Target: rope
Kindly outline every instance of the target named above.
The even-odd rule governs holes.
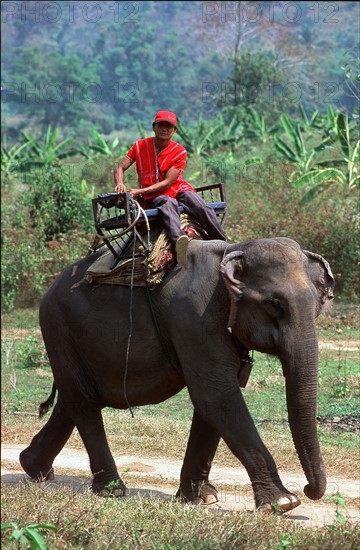
[[[149,252],[152,250],[152,244],[150,240],[150,226],[148,218],[146,213],[144,209],[137,203],[139,207],[139,209],[144,218],[147,232],[148,253]]]
[[[131,406],[128,399],[127,392],[127,386],[126,388],[128,369],[130,348],[133,329],[133,297],[134,279],[135,261],[136,235],[135,223],[133,226],[133,236],[132,259],[131,281],[130,284],[130,296],[129,319],[129,332],[127,344],[124,378],[123,390],[124,392],[124,398],[129,409],[131,413],[132,418],[134,418],[134,414]],[[136,220],[138,220],[140,213],[139,213]],[[138,205],[138,203],[135,204]]]
[[[130,224],[125,228],[119,232],[114,234],[104,235],[98,232],[95,233],[95,237],[102,240],[102,241],[106,241],[110,242],[117,239],[130,232],[137,224],[139,220],[141,213],[144,212],[137,201],[130,196],[129,200],[132,204],[132,206],[135,212],[134,218]],[[148,221],[145,213],[146,222],[148,227]],[[89,249],[91,254],[92,249]],[[108,213],[108,208],[107,211]]]
[[[131,198],[129,199],[131,201],[136,213],[134,222],[131,226],[133,233],[132,260],[131,278],[130,285],[130,296],[129,319],[129,332],[127,344],[126,355],[124,378],[123,389],[125,401],[131,413],[132,418],[134,418],[133,410],[129,402],[127,394],[127,380],[129,361],[130,350],[133,328],[133,297],[135,265],[136,241],[136,225],[142,212],[145,219],[147,229],[148,253],[150,249],[150,226],[145,211],[141,207],[138,202]]]

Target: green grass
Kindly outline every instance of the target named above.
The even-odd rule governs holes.
[[[23,308],[14,310],[9,313],[4,313],[2,316],[2,330],[6,330],[13,329],[18,331],[25,330],[34,329],[34,330],[39,328],[39,320],[38,318],[39,314],[38,307],[34,308]]]

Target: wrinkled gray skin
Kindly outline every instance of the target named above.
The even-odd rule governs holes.
[[[326,487],[326,478],[317,435],[316,417],[318,346],[314,320],[331,301],[334,282],[328,263],[319,256],[301,250],[297,243],[283,237],[229,245],[221,241],[192,241],[189,246],[188,262],[185,268],[175,267],[151,296],[154,312],[166,345],[162,342],[153,320],[146,288],[133,288],[132,328],[126,384],[124,378],[130,323],[130,287],[90,284],[82,281],[86,270],[96,257],[92,255],[65,270],[45,294],[40,307],[40,322],[58,393],[58,399],[49,420],[19,457],[25,471],[35,480],[53,476],[52,464],[76,426],[88,452],[93,479],[93,491],[102,494],[110,481],[119,480],[114,496],[124,495],[125,487],[119,477],[104,431],[101,409],[105,407],[128,408],[124,393],[126,389],[128,403],[135,406],[161,402],[187,386],[194,406],[194,414],[177,496],[186,501],[211,503],[217,500],[217,491],[208,481],[212,461],[221,437],[245,467],[251,480],[257,507],[266,510],[278,509],[285,511],[295,507],[301,502],[282,485],[274,460],[262,441],[245,404],[238,382],[241,354],[244,348],[279,356],[285,377],[288,416],[295,447],[308,482],[304,493],[311,499],[321,499]]]

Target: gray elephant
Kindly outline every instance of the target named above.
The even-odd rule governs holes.
[[[318,352],[315,319],[332,301],[334,280],[328,263],[319,255],[302,250],[296,242],[285,237],[230,244],[220,241],[190,241],[187,266],[174,268],[156,290],[105,285],[92,286],[83,280],[86,271],[96,256],[92,255],[71,266],[61,274],[43,297],[40,308],[40,325],[54,375],[53,390],[42,411],[52,405],[57,389],[58,398],[49,420],[20,455],[20,462],[26,473],[34,479],[47,479],[53,476],[52,464],[76,426],[88,452],[93,479],[92,489],[102,495],[111,481],[115,496],[124,495],[125,487],[119,476],[106,439],[101,412],[103,407],[125,408],[162,402],[187,386],[194,408],[192,424],[181,473],[178,497],[187,502],[216,502],[217,490],[208,482],[212,461],[221,437],[245,467],[252,483],[256,507],[265,510],[289,510],[299,505],[301,500],[282,485],[274,460],[261,439],[246,406],[239,385],[244,354],[250,349],[279,356],[285,377],[288,417],[295,446],[308,483],[303,490],[310,499],[320,499],[325,492],[326,478],[317,435],[316,415]]]

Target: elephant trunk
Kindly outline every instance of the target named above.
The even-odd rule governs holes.
[[[295,344],[289,354],[281,359],[286,380],[286,393],[289,423],[295,447],[308,482],[304,489],[305,495],[309,498],[315,500],[320,498],[324,495],[326,487],[326,476],[318,439],[316,417],[318,374],[318,344],[314,329],[314,333],[310,339],[299,338],[300,344]]]

